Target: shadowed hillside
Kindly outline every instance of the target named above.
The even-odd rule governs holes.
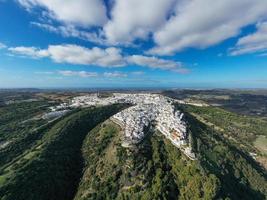
[[[91,108],[78,111],[64,118],[57,123],[48,131],[44,135],[38,145],[18,161],[2,171],[0,185],[0,194],[1,200],[35,200],[72,199],[82,174],[83,162],[82,155],[80,150],[84,138],[90,129],[94,128],[97,124],[103,121],[123,108],[123,105],[114,105],[97,108]]]

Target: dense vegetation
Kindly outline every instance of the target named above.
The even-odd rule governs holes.
[[[194,117],[187,113],[186,118],[190,127],[191,135],[192,133],[194,151],[197,153],[199,162],[204,171],[215,174],[219,178],[221,185],[221,189],[218,196],[225,198],[236,199],[265,199],[267,196],[267,175],[265,170],[263,169],[250,157],[246,153],[239,149],[226,138],[217,130],[212,127],[200,122]],[[209,112],[208,108],[179,107],[179,109],[183,109],[184,112],[201,109],[205,109]],[[221,122],[222,124],[225,118],[221,115]],[[215,120],[216,116],[213,116],[212,119]]]
[[[104,199],[116,199],[120,200],[133,199],[149,200],[160,199],[186,199],[190,200],[199,199],[245,199],[267,199],[267,172],[255,161],[259,158],[266,159],[266,155],[259,146],[266,147],[267,127],[267,121],[263,118],[245,116],[214,107],[176,106],[185,112],[190,134],[192,146],[197,156],[197,160],[193,161],[189,159],[160,134],[151,131],[141,144],[133,148],[125,148],[121,146],[122,134],[120,127],[109,120],[105,121],[113,114],[124,108],[124,105],[118,105],[74,110],[65,116],[53,121],[48,121],[40,117],[52,103],[45,100],[24,101],[25,96],[20,93],[11,104],[0,107],[0,200],[34,200],[73,199],[77,200]],[[204,92],[200,98],[210,98],[209,94]],[[227,99],[224,93],[218,92],[218,97]],[[10,99],[10,94],[3,96],[4,102]],[[256,157],[249,156],[249,152],[257,153]],[[198,91],[192,91],[190,95],[196,95]],[[55,99],[64,98],[55,94]],[[26,99],[32,99],[31,94]]]
[[[44,101],[38,101],[36,102],[26,102],[13,104],[2,107],[0,107],[0,170],[6,164],[10,162],[20,155],[25,151],[33,146],[37,140],[41,138],[45,130],[48,126],[48,121],[41,118],[41,116],[47,109],[50,104]],[[7,146],[3,149],[2,146]]]
[[[112,122],[108,121],[92,130],[87,136],[83,145],[83,154],[86,162],[85,167],[84,174],[75,198],[76,200],[91,199],[141,199],[145,200],[154,199],[211,199],[215,197],[220,187],[218,179],[213,175],[200,170],[198,163],[190,160],[181,154],[179,150],[160,134],[150,134],[138,147],[128,149],[121,147],[121,136],[119,132],[119,127]]]
[[[80,149],[84,138],[90,129],[94,127],[98,124],[123,108],[122,104],[97,108],[85,109],[76,112],[64,118],[58,122],[50,129],[46,132],[35,147],[18,161],[9,166],[2,171],[2,175],[0,175],[0,194],[1,200],[35,200],[72,199],[82,174],[83,161]]]
[[[192,145],[198,157],[198,161],[191,161],[186,157],[174,146],[160,134],[150,134],[138,147],[127,149],[121,147],[121,138],[119,132],[119,127],[115,125],[111,122],[107,122],[95,128],[87,137],[83,145],[83,153],[86,163],[82,180],[75,198],[76,200],[93,199],[204,199],[265,199],[267,195],[267,191],[266,172],[250,157],[231,143],[217,130],[213,126],[209,126],[203,123],[198,120],[188,112],[191,108],[180,107],[180,109],[184,109],[192,137]]]

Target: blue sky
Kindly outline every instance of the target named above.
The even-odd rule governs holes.
[[[0,0],[0,87],[6,88],[21,87],[39,87],[43,88],[72,87],[171,87],[218,88],[267,88],[267,1],[257,0],[224,0],[215,5],[213,0],[158,0],[156,5],[154,0],[68,0]]]

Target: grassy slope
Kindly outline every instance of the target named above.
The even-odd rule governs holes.
[[[34,149],[21,160],[21,162],[17,163],[8,169],[8,178],[2,178],[0,188],[0,194],[1,200],[32,200],[44,200],[63,199],[65,200],[72,199],[81,176],[83,163],[80,149],[84,138],[90,129],[117,112],[122,108],[122,106],[115,105],[105,107],[90,109],[85,109],[64,118],[54,125],[43,137],[39,146]]]
[[[219,185],[218,179],[213,175],[201,172],[198,163],[189,160],[185,157],[167,140],[160,134],[151,134],[138,148],[132,149],[126,149],[121,146],[120,132],[119,127],[112,122],[108,121],[92,130],[85,140],[83,146],[83,153],[86,163],[83,177],[76,195],[75,200],[92,199],[142,199],[146,200],[153,199],[176,199],[180,196],[180,199],[210,199],[214,197],[218,191]]]
[[[254,143],[253,143],[257,149],[261,151],[263,155],[264,154],[267,158],[267,136],[265,135],[259,135],[256,139]]]

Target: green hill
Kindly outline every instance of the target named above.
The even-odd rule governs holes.
[[[24,155],[3,169],[0,178],[0,194],[1,200],[43,200],[64,199],[62,200],[72,199],[76,191],[82,173],[83,163],[82,155],[80,150],[84,138],[90,129],[94,128],[99,123],[105,120],[123,108],[123,105],[113,105],[97,108],[89,108],[74,112],[70,115],[65,117],[49,129],[47,131],[34,147]]]
[[[192,161],[183,154],[164,137],[161,133],[155,132],[151,129],[144,141],[134,147],[128,148],[121,147],[123,132],[118,125],[107,119],[128,105],[114,105],[101,107],[80,109],[74,110],[67,115],[48,124],[44,121],[26,121],[25,130],[21,125],[20,121],[27,120],[26,111],[18,105],[14,105],[16,109],[13,113],[12,107],[4,108],[10,110],[6,113],[2,110],[2,120],[8,123],[0,125],[0,132],[6,140],[12,141],[14,145],[0,150],[0,200],[68,200],[113,199],[122,200],[186,199],[190,200],[207,199],[267,199],[267,179],[266,170],[262,167],[248,153],[255,152],[261,156],[265,156],[254,144],[258,137],[266,134],[265,128],[266,122],[261,119],[242,116],[220,109],[211,107],[177,106],[177,108],[183,110],[188,125],[192,148],[197,156],[197,160]],[[32,106],[27,105],[32,118],[48,106],[40,102]],[[13,118],[15,112],[19,112],[19,118]],[[12,127],[9,134],[2,130],[7,130]],[[42,128],[35,131],[41,124]],[[16,127],[22,131],[17,131]]]
[[[211,199],[215,197],[220,187],[218,179],[213,175],[202,171],[198,163],[190,160],[180,153],[181,152],[159,133],[149,135],[142,144],[135,148],[125,148],[121,147],[121,137],[120,128],[110,120],[103,124],[99,125],[88,134],[83,145],[83,153],[85,160],[85,165],[84,174],[75,198],[76,200],[95,199],[142,199],[146,200],[151,199],[176,199],[179,197],[182,199]]]
[[[193,140],[192,145],[194,150],[197,154],[199,163],[204,171],[215,174],[221,183],[221,188],[218,194],[218,197],[234,199],[266,199],[267,195],[267,177],[266,170],[259,165],[245,150],[250,147],[244,146],[248,148],[241,148],[240,144],[243,140],[249,142],[244,133],[249,130],[253,130],[254,125],[246,129],[240,129],[244,132],[237,132],[231,136],[235,138],[235,142],[227,136],[231,134],[229,130],[230,123],[245,123],[244,120],[248,120],[246,117],[242,118],[241,116],[237,119],[238,115],[215,108],[205,107],[186,106],[186,107],[183,106],[178,108],[182,110],[186,113],[186,117]],[[205,118],[205,123],[201,122],[194,116],[191,114],[195,114],[199,111],[202,110],[201,116]],[[255,132],[262,134],[263,129],[254,129]],[[212,113],[212,116],[208,117],[203,113]],[[220,128],[214,124],[225,124]],[[238,128],[233,126],[234,130],[239,130]],[[227,118],[222,114],[227,114],[228,118]],[[260,121],[256,123],[265,123]],[[228,126],[224,123],[229,123]],[[236,118],[234,122],[234,117]]]
[[[266,171],[262,168],[245,152],[237,148],[236,143],[232,143],[213,126],[206,125],[190,114],[191,109],[183,107],[178,109],[183,109],[186,114],[192,140],[192,146],[197,154],[198,160],[192,161],[186,157],[174,146],[160,134],[156,133],[150,133],[148,137],[140,145],[135,148],[126,149],[121,147],[120,128],[116,125],[109,121],[97,127],[88,134],[84,142],[83,149],[83,153],[86,163],[82,180],[75,198],[76,200],[91,199],[265,199],[267,195]]]

